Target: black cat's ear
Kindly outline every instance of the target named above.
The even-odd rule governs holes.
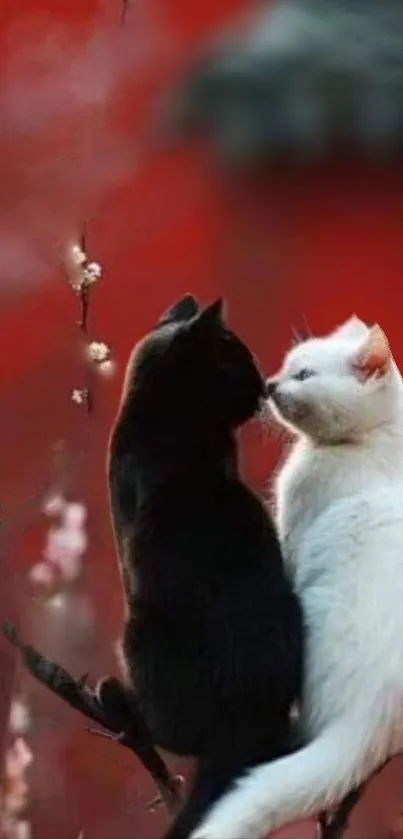
[[[199,313],[199,305],[196,299],[192,294],[188,293],[179,300],[164,313],[159,320],[157,325],[161,326],[172,323],[177,323],[190,321],[193,318]]]
[[[222,296],[211,304],[205,307],[200,313],[198,317],[195,321],[195,327],[197,324],[197,328],[212,328],[223,327],[225,323],[224,306],[224,301]]]

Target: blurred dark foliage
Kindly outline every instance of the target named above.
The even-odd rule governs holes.
[[[222,161],[238,163],[262,158],[311,160],[331,154],[353,154],[370,158],[399,157],[403,149],[403,5],[397,0],[276,0],[258,4],[222,35],[214,39],[190,65],[187,78],[173,99],[171,107],[172,124],[177,128],[207,134]]]

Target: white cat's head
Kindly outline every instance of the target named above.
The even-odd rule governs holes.
[[[370,327],[354,316],[326,337],[311,338],[295,346],[286,356],[278,374],[267,382],[270,405],[278,420],[296,433],[303,433],[315,441],[332,443],[359,440],[369,432],[394,420],[401,399],[402,389],[401,378],[392,358],[388,340],[378,324]]]

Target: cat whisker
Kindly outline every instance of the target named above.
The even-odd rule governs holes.
[[[269,402],[265,401],[261,406],[258,416],[259,426],[261,431],[263,443],[266,444],[271,443],[274,439],[281,442],[286,439],[288,439],[287,431],[283,426],[279,424],[270,408]]]
[[[304,314],[302,315],[304,326],[304,330],[305,340],[306,340],[313,337],[313,335],[312,331],[309,326],[306,315]]]
[[[303,337],[299,331],[296,327],[292,326],[291,328],[292,342],[292,346],[297,346],[304,341]]]
[[[294,326],[291,327],[292,339],[292,346],[297,346],[313,337],[312,332],[310,328],[305,314],[302,314],[302,328],[298,328],[298,329]]]

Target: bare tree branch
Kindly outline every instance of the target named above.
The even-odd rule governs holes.
[[[342,839],[343,836],[349,825],[349,819],[354,808],[363,794],[367,784],[367,782],[354,790],[350,791],[333,812],[330,813],[326,812],[320,814],[318,821],[317,839]]]
[[[20,640],[15,629],[11,624],[4,623],[3,632],[8,641],[20,651],[24,663],[30,674],[69,705],[103,728],[105,732],[97,730],[92,732],[111,739],[133,751],[154,780],[159,792],[159,797],[152,802],[154,806],[161,801],[170,813],[175,814],[181,801],[179,777],[172,777],[163,760],[152,744],[150,735],[142,717],[133,715],[123,731],[101,704],[95,690],[91,689],[87,683],[87,675],[77,679],[56,663],[46,657],[29,645]]]
[[[121,13],[120,22],[122,26],[124,26],[127,18],[128,9],[129,5],[129,0],[121,0]]]
[[[381,765],[367,780],[347,794],[333,811],[326,812],[322,812],[319,816],[317,824],[317,839],[342,839],[349,825],[349,819],[355,807],[367,788],[371,780],[376,776],[381,773],[392,758],[390,758]]]

